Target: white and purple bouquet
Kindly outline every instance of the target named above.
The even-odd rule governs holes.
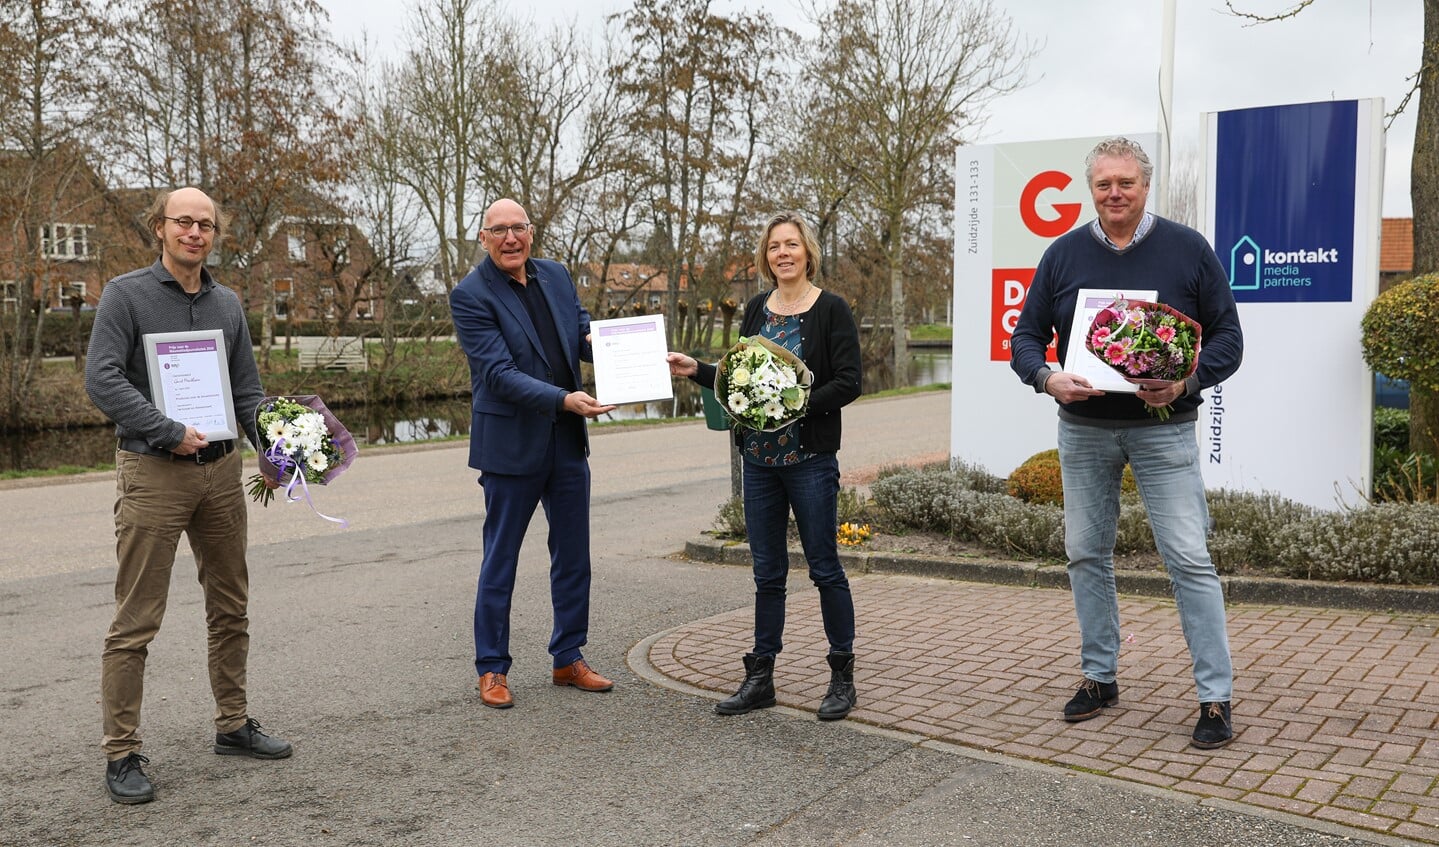
[[[309,497],[308,484],[326,485],[337,477],[352,464],[358,453],[354,438],[316,395],[298,395],[293,397],[279,396],[266,397],[257,407],[256,422],[260,437],[259,454],[260,473],[251,476],[249,490],[252,499],[266,506],[274,497],[274,489],[266,484],[267,480],[284,488],[287,502]],[[303,493],[295,494],[296,487]]]

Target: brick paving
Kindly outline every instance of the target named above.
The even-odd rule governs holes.
[[[1188,656],[1172,601],[1125,596],[1119,602],[1125,640],[1120,662],[1120,704],[1091,721],[1068,725],[1057,716],[1079,682],[1077,628],[1068,591],[889,576],[852,577],[859,629],[856,679],[861,701],[851,719],[944,741],[1361,828],[1421,842],[1439,841],[1439,616],[1230,605],[1229,628],[1235,667],[1235,742],[1214,752],[1191,749],[1187,742],[1197,711]],[[752,610],[748,606],[678,628],[653,643],[648,660],[662,674],[700,688],[730,694],[743,676],[740,658],[751,646]],[[778,697],[783,704],[813,711],[828,685],[826,650],[815,591],[798,579],[791,586],[785,649],[776,666]]]

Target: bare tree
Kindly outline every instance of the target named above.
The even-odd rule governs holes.
[[[605,174],[587,188],[587,202],[576,205],[572,212],[572,224],[565,229],[571,236],[564,248],[564,259],[569,268],[581,268],[581,277],[593,270],[593,288],[589,310],[597,318],[614,317],[626,303],[620,303],[612,310],[608,301],[608,283],[611,267],[617,260],[625,244],[647,217],[640,200],[648,194],[651,183],[650,173],[632,161]],[[631,294],[631,300],[643,289],[637,286]]]
[[[1185,147],[1173,160],[1166,178],[1169,209],[1168,216],[1178,222],[1197,229],[1200,224],[1199,187],[1200,173],[1198,152],[1192,147]]]
[[[682,283],[690,287],[698,304],[703,266],[711,265],[706,281],[725,280],[725,268],[713,265],[726,261],[740,220],[740,206],[760,141],[767,82],[779,76],[775,54],[776,26],[764,15],[721,16],[710,12],[708,0],[663,3],[658,0],[640,0],[622,18],[634,49],[630,60],[616,70],[622,81],[621,90],[636,97],[640,104],[632,123],[640,154],[654,175],[656,187],[650,200],[653,235],[650,242],[667,277],[666,310],[670,346],[681,349],[693,346],[702,325],[697,312],[679,298]]]
[[[386,379],[393,371],[399,328],[397,323],[399,286],[395,285],[398,268],[411,265],[419,258],[413,254],[423,215],[416,197],[403,185],[405,162],[401,134],[405,125],[405,110],[394,84],[399,75],[394,68],[373,64],[368,54],[362,50],[353,54],[348,87],[357,94],[353,102],[358,129],[346,153],[353,163],[347,207],[370,246],[371,256],[368,265],[357,274],[378,301],[370,309],[380,317],[380,359],[372,379]]]
[[[534,226],[536,251],[554,253],[550,246],[572,240],[571,233],[550,231],[571,229],[577,205],[588,198],[591,186],[626,167],[632,138],[627,117],[633,108],[632,99],[621,93],[616,79],[608,71],[610,42],[606,41],[599,55],[582,42],[573,26],[553,29],[541,40],[516,23],[492,29],[488,34],[508,60],[493,67],[487,84],[506,95],[489,99],[480,119],[486,145],[475,160],[480,187],[487,199],[509,196],[524,205]]]
[[[841,0],[815,20],[819,30],[806,78],[811,85],[824,91],[818,125],[828,129],[814,135],[827,156],[853,177],[869,205],[876,209],[887,256],[894,367],[897,385],[907,382],[906,236],[913,212],[925,204],[951,204],[948,156],[964,133],[982,126],[985,106],[993,99],[1021,87],[1032,50],[1014,33],[1011,21],[989,0]]]
[[[0,0],[0,85],[0,246],[0,275],[9,281],[7,295],[15,301],[13,310],[0,317],[0,371],[3,375],[3,420],[14,426],[25,425],[24,404],[41,366],[43,351],[41,342],[47,303],[34,294],[49,279],[58,253],[74,254],[77,235],[57,230],[55,222],[69,220],[76,209],[97,199],[104,192],[94,175],[90,131],[98,110],[93,57],[104,32],[103,22],[81,4],[44,0]],[[56,250],[62,241],[73,249]]]
[[[490,43],[491,31],[504,17],[498,7],[473,0],[426,0],[414,8],[407,33],[407,49],[395,87],[399,102],[406,104],[405,120],[400,135],[403,167],[399,176],[422,206],[437,243],[436,273],[448,291],[456,283],[458,271],[469,259],[469,243],[481,210],[475,197],[478,158],[488,155],[488,142],[481,129],[482,112],[490,101],[508,96],[498,70],[510,61]]]
[[[269,261],[276,234],[284,225],[314,212],[317,197],[326,208],[347,172],[337,150],[354,129],[341,112],[342,98],[334,70],[336,50],[327,35],[325,12],[315,0],[241,0],[229,6],[178,6],[165,0],[116,0],[110,10],[121,36],[111,44],[108,97],[124,105],[130,119],[116,126],[115,147],[130,154],[115,164],[115,174],[159,188],[190,184],[204,187],[226,206],[234,219],[220,255],[238,273],[242,297],[248,307],[262,310],[261,365],[268,364],[275,293]]]

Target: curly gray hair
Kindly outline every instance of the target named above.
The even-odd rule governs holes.
[[[1123,136],[1118,136],[1104,139],[1090,151],[1085,160],[1085,172],[1086,182],[1092,185],[1092,173],[1094,165],[1099,158],[1106,157],[1133,158],[1141,167],[1143,182],[1146,186],[1150,184],[1154,168],[1153,164],[1149,157],[1138,143]]]

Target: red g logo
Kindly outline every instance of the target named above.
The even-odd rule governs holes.
[[[1081,215],[1082,206],[1078,203],[1054,203],[1052,208],[1058,217],[1046,218],[1040,216],[1037,207],[1038,196],[1045,190],[1064,190],[1072,181],[1069,175],[1059,171],[1050,170],[1039,173],[1025,185],[1020,197],[1020,213],[1025,226],[1033,233],[1044,238],[1055,238],[1069,231]]]

